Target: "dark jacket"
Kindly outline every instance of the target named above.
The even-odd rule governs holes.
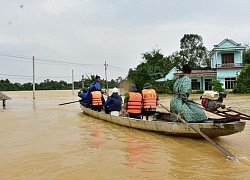
[[[80,101],[81,105],[85,106],[86,108],[87,106],[88,101],[87,96],[87,91],[82,91],[84,92],[79,91],[78,94],[78,96],[82,99]]]
[[[121,110],[121,106],[122,98],[117,94],[119,93],[114,93],[110,96],[109,96],[105,104],[104,103],[105,110],[106,108],[109,112],[112,111],[119,111]]]

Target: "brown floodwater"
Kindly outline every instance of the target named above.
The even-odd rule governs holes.
[[[106,122],[84,115],[81,110],[78,103],[74,103],[62,106],[57,104],[78,100],[76,93],[72,96],[72,91],[37,91],[35,100],[32,99],[32,92],[3,92],[13,99],[6,102],[6,109],[0,103],[0,179],[8,180],[17,179],[86,179],[90,180],[95,179],[190,179],[225,179],[229,180],[240,179],[246,180],[250,179],[250,123],[248,120],[244,131],[240,133],[224,137],[213,139],[219,144],[238,157],[240,161],[236,161],[230,160],[223,154],[206,140],[202,139],[193,139],[167,136],[151,132],[142,131],[124,127]],[[250,95],[239,95],[229,94],[224,102],[228,106],[250,115]],[[171,96],[167,95],[161,97],[161,102],[168,107]],[[192,99],[199,103],[199,95],[191,95]]]

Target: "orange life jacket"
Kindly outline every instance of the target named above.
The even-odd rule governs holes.
[[[157,105],[157,95],[154,89],[143,89],[142,91],[143,107],[145,109],[156,109]]]
[[[140,114],[141,112],[142,106],[141,108],[142,104],[142,97],[140,93],[134,92],[129,92],[129,95],[130,97],[128,101],[127,108],[127,112],[130,113]]]
[[[93,91],[91,92],[92,96],[92,106],[97,106],[102,105],[102,95],[100,91]]]

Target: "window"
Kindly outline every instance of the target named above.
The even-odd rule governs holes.
[[[209,85],[209,83],[213,80],[211,79],[205,79],[205,90],[212,90],[212,86]]]
[[[225,54],[222,54],[222,64],[227,64],[234,63],[234,53],[229,53]]]
[[[225,78],[225,89],[233,89],[234,84],[236,80],[236,78]]]
[[[200,81],[199,83],[197,79],[192,79],[192,90],[200,90]]]

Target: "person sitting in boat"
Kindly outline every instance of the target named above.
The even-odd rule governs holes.
[[[204,111],[201,107],[199,107],[197,103],[188,100],[191,90],[191,79],[187,76],[191,74],[192,69],[190,65],[185,64],[182,69],[183,75],[180,76],[174,84],[173,90],[174,94],[174,95],[171,100],[170,105],[170,111],[175,114],[179,115],[187,121],[190,122],[203,122],[207,120],[207,118]],[[172,120],[176,121],[176,118]]]
[[[108,97],[108,98],[104,105],[105,111],[106,114],[110,114],[110,112],[115,111],[119,112],[120,110],[121,112],[122,99],[118,94],[118,90],[116,87],[112,89],[112,95]]]
[[[153,89],[151,84],[149,83],[145,83],[143,87],[142,94],[142,114],[147,117],[145,118],[148,119],[148,116],[151,115],[155,114],[157,105],[157,103],[158,99],[159,101],[158,96],[154,89]]]
[[[92,86],[89,98],[88,99],[87,107],[92,109],[93,110],[98,111],[100,112],[102,108],[105,103],[105,99],[104,99],[102,94],[101,91],[97,90],[95,86]]]
[[[84,88],[82,88],[82,90],[78,92],[78,96],[81,98],[80,103],[82,106],[87,107],[88,100],[87,97],[87,90],[84,86]]]
[[[139,119],[141,118],[142,102],[142,97],[140,93],[138,92],[135,84],[130,84],[129,91],[130,92],[126,93],[124,100],[124,110],[128,113],[130,118],[135,118]]]
[[[93,83],[91,83],[87,93],[87,97],[89,98],[91,91],[92,87],[95,86],[96,90],[102,92],[100,93],[104,94],[103,90],[101,89],[100,82],[101,81],[100,76],[96,75],[95,80]]]

